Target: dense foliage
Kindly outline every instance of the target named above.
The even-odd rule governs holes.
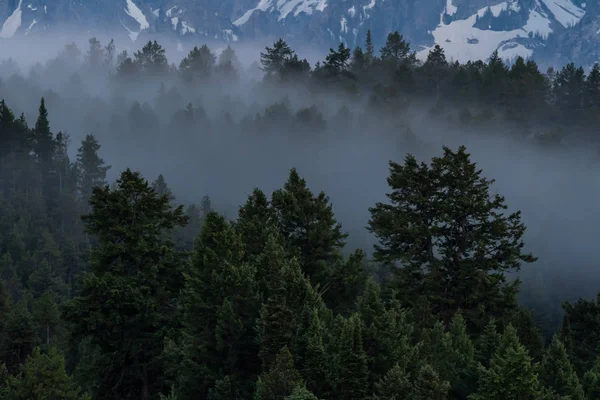
[[[257,187],[231,220],[213,210],[208,196],[200,204],[181,206],[162,174],[153,183],[128,168],[110,185],[99,139],[86,134],[73,160],[68,153],[69,135],[53,131],[43,97],[34,126],[28,126],[24,115],[16,116],[3,100],[0,110],[0,399],[125,399],[296,400],[493,399],[570,400],[596,399],[600,390],[600,298],[565,302],[563,323],[547,344],[531,312],[518,305],[520,281],[506,277],[537,260],[523,248],[526,228],[519,212],[507,212],[508,205],[463,147],[444,147],[440,155],[424,162],[411,155],[389,164],[387,201],[373,204],[368,230],[378,239],[371,261],[362,250],[346,250],[348,235],[342,228],[325,193],[314,193],[296,169],[290,170],[286,183],[269,195]],[[522,133],[545,126],[578,126],[583,133],[593,124],[600,101],[600,69],[596,65],[588,76],[571,64],[557,73],[540,74],[534,62],[517,59],[509,69],[494,53],[487,63],[450,64],[437,46],[422,65],[399,34],[393,33],[377,57],[370,42],[352,52],[342,44],[313,69],[281,39],[261,55],[265,86],[278,91],[300,83],[313,91],[338,90],[351,96],[369,92],[369,106],[379,112],[406,106],[406,99],[433,99],[433,112],[442,110],[451,96],[463,126],[499,118]],[[217,59],[208,47],[194,48],[177,69],[169,64],[162,46],[152,41],[132,56],[121,53],[111,82],[130,86],[148,80],[180,79],[189,89],[236,79],[240,68],[231,47]],[[325,130],[327,123],[315,106],[292,113],[284,102],[251,119],[218,122],[248,132],[274,132],[287,126],[309,134]],[[191,107],[174,112],[169,128],[174,136],[210,121],[204,112]],[[114,66],[114,43],[104,48],[93,38],[85,63],[97,70]],[[131,112],[133,135],[152,129],[151,111],[138,105]]]

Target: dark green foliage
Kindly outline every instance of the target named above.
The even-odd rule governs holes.
[[[90,272],[84,279],[82,293],[65,307],[65,319],[70,323],[73,340],[78,341],[90,338],[92,345],[98,348],[100,357],[96,366],[103,374],[99,376],[96,392],[98,398],[137,398],[148,399],[161,384],[162,368],[159,361],[166,328],[173,323],[172,293],[182,287],[180,263],[171,243],[163,239],[162,233],[185,223],[182,207],[171,208],[167,196],[159,196],[139,174],[126,169],[117,182],[117,189],[96,187],[90,200],[93,212],[83,217],[88,233],[98,241],[98,246],[92,251]]]
[[[407,368],[399,365],[394,366],[376,385],[376,393],[373,397],[374,400],[399,400],[403,399],[426,400],[443,400],[448,398],[448,393],[450,386],[448,382],[441,380],[438,374],[429,364],[417,363],[416,367],[410,368],[414,371],[413,373],[407,372]]]
[[[540,383],[551,390],[557,395],[574,400],[584,400],[584,393],[573,367],[569,359],[564,345],[555,334],[550,345],[547,349],[539,368]]]
[[[426,118],[474,134],[489,134],[490,129],[511,133],[549,151],[560,151],[567,139],[594,138],[600,100],[600,66],[588,73],[572,64],[543,75],[535,62],[518,57],[507,66],[496,51],[488,60],[463,63],[447,60],[442,47],[436,45],[422,64],[400,33],[391,33],[377,58],[370,29],[364,47],[334,46],[323,62],[312,67],[281,39],[260,56],[266,79],[258,75],[248,95],[274,101],[244,110],[244,100],[230,88],[256,71],[242,69],[231,46],[223,50],[218,61],[209,46],[195,47],[178,66],[170,64],[159,42],[147,42],[139,52],[116,54],[113,40],[106,47],[93,38],[82,63],[74,43],[46,67],[36,65],[26,79],[10,71],[10,62],[0,64],[2,93],[18,90],[17,108],[29,109],[31,92],[38,96],[46,76],[57,77],[58,88],[65,82],[68,94],[45,90],[33,128],[0,102],[0,399],[97,399],[208,400],[428,399],[598,399],[600,390],[598,301],[584,300],[566,304],[562,332],[545,348],[559,313],[549,316],[543,311],[559,297],[578,298],[531,283],[519,299],[536,313],[517,306],[518,281],[506,275],[535,258],[523,253],[523,226],[519,213],[508,214],[503,197],[493,194],[492,181],[484,179],[463,146],[423,164],[410,155],[402,165],[391,163],[389,204],[376,204],[369,227],[380,239],[373,261],[365,250],[345,249],[347,239],[324,192],[315,194],[293,168],[284,186],[269,198],[257,187],[232,222],[215,212],[208,195],[184,209],[174,206],[175,197],[158,168],[152,185],[128,169],[110,187],[100,141],[112,150],[104,157],[137,165],[140,154],[176,154],[183,160],[216,156],[203,151],[208,140],[223,143],[214,135],[233,134],[240,149],[282,140],[293,145],[315,144],[314,175],[336,160],[321,152],[334,137],[353,147],[379,143],[379,130],[387,133],[385,145],[424,150],[422,131],[408,111],[432,108]],[[50,127],[73,126],[64,113],[69,106],[94,134],[84,137],[74,163],[69,136]],[[107,77],[109,98],[86,96],[85,83],[103,73]],[[196,184],[212,174],[201,169],[195,177],[174,176],[174,182],[190,184],[177,198],[196,195]],[[272,170],[279,153],[250,162]],[[356,169],[346,170],[353,191],[362,191]],[[64,114],[51,125],[46,105]],[[330,108],[326,100],[332,93],[343,102]],[[146,103],[137,97],[146,91],[157,96]],[[539,281],[556,280],[539,267]],[[159,17],[152,29],[172,28]],[[95,112],[80,115],[88,104]],[[216,208],[230,210],[229,204],[215,204]]]
[[[291,395],[286,397],[285,400],[319,400],[316,396],[307,389],[305,387],[299,386],[297,387],[296,387]]]
[[[341,226],[336,220],[328,197],[321,191],[316,197],[307,186],[306,181],[300,177],[296,170],[292,169],[288,179],[283,188],[273,193],[272,198],[272,204],[277,220],[278,226],[289,246],[289,250],[293,253],[297,252],[303,271],[314,285],[318,284],[322,287],[329,286],[330,269],[332,264],[339,259],[339,251],[345,244],[345,240],[348,235],[342,232]]]
[[[337,363],[338,370],[336,375],[337,379],[337,386],[336,390],[337,398],[344,400],[365,399],[368,394],[368,382],[369,378],[368,361],[367,356],[364,350],[362,340],[362,322],[359,316],[354,315],[344,322],[344,324],[339,341],[339,351]]]
[[[526,350],[519,342],[516,329],[509,325],[504,332],[500,346],[492,358],[490,368],[481,367],[477,393],[468,397],[472,400],[513,399],[542,399],[543,391],[539,382],[537,373]]]
[[[579,376],[581,376],[593,366],[597,355],[596,351],[600,345],[600,293],[596,299],[581,299],[574,303],[565,302],[563,305],[564,311],[563,323],[561,331],[561,337],[567,348],[568,353]]]
[[[102,187],[106,185],[106,173],[111,167],[105,164],[103,159],[99,157],[98,153],[101,147],[96,138],[92,135],[87,135],[82,142],[77,154],[77,165],[79,173],[78,186],[79,192],[83,203],[87,204],[93,192],[94,187]]]
[[[7,368],[9,372],[14,372],[18,370],[19,366],[25,362],[26,358],[34,348],[38,342],[33,320],[31,315],[27,309],[25,304],[22,302],[13,307],[8,314],[4,324],[2,339],[0,346],[0,359]]]
[[[238,393],[235,386],[228,375],[216,382],[214,387],[209,390],[208,395],[208,400],[242,400]]]
[[[64,358],[57,352],[56,348],[52,347],[47,354],[42,354],[39,348],[34,349],[32,353],[28,356],[26,361],[21,367],[20,371],[17,375],[8,377],[5,387],[0,388],[0,398],[14,400],[88,400],[91,398],[86,395],[81,393],[81,391],[73,382],[70,376],[66,374]]]
[[[217,381],[227,375],[238,382],[237,388],[242,396],[255,377],[259,364],[258,353],[254,338],[254,321],[258,317],[259,301],[255,267],[243,262],[243,248],[239,237],[230,223],[217,213],[211,212],[206,217],[204,227],[196,242],[191,266],[186,275],[185,287],[181,295],[181,304],[183,316],[183,329],[173,352],[173,356],[177,367],[173,373],[184,398],[204,397]]]
[[[392,204],[378,203],[371,211],[370,229],[379,240],[374,253],[376,260],[393,265],[397,275],[396,282],[405,303],[415,305],[416,298],[423,297],[430,303],[435,314],[448,321],[459,308],[469,323],[479,325],[486,314],[502,316],[516,305],[517,282],[508,284],[502,272],[519,269],[522,262],[532,262],[536,258],[522,252],[524,228],[518,211],[507,216],[501,213],[506,207],[503,196],[490,194],[490,187],[494,181],[483,178],[463,146],[457,152],[445,147],[443,156],[433,158],[430,165],[418,162],[414,156],[408,154],[403,165],[391,162],[388,183],[393,191],[387,196]]]
[[[301,376],[294,366],[292,355],[287,347],[283,347],[278,353],[273,363],[268,370],[258,378],[254,400],[279,400],[293,394],[295,389],[303,384]]]
[[[502,335],[497,332],[497,327],[494,319],[491,318],[478,339],[476,344],[475,357],[476,361],[482,364],[485,368],[489,368],[489,363],[495,353],[500,345]]]

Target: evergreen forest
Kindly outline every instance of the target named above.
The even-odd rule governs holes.
[[[264,49],[254,63],[245,65],[230,45],[218,53],[206,45],[195,47],[176,64],[169,60],[166,49],[154,40],[132,53],[92,37],[86,50],[69,43],[53,58],[25,70],[9,57],[0,62],[0,169],[0,399],[25,400],[600,400],[600,274],[593,254],[598,236],[596,170],[600,165],[600,64],[587,69],[572,64],[542,72],[533,59],[502,60],[496,51],[488,60],[463,63],[447,59],[438,45],[419,61],[409,43],[395,31],[382,49],[374,49],[368,34],[364,46],[351,49],[342,43],[313,66],[281,39]],[[525,179],[532,173],[552,177],[552,196]],[[522,211],[510,201],[528,198],[531,204]],[[327,192],[327,185],[335,189],[342,213]],[[340,178],[352,189],[337,190]],[[359,204],[361,214],[348,204]]]

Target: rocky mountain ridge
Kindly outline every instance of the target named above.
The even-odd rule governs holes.
[[[45,34],[68,27],[82,29],[86,32],[107,32],[126,35],[132,42],[142,41],[148,35],[167,35],[181,41],[201,42],[207,40],[227,42],[240,42],[280,36],[291,40],[302,41],[323,49],[337,45],[341,40],[350,46],[363,44],[368,28],[372,31],[375,45],[382,45],[388,32],[397,30],[409,40],[420,58],[424,58],[431,47],[437,43],[444,48],[449,59],[462,61],[485,59],[496,49],[504,59],[511,60],[517,56],[530,57],[554,64],[563,64],[569,61],[589,65],[600,60],[600,8],[598,4],[579,0],[381,0],[0,0],[0,41],[20,36],[31,36]]]

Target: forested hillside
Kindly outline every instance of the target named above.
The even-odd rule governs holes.
[[[438,46],[421,65],[401,36],[393,32],[384,48],[376,52],[370,42],[352,51],[342,45],[312,68],[280,39],[260,55],[265,76],[253,82],[230,47],[216,57],[207,46],[194,49],[178,66],[170,64],[160,43],[150,42],[131,57],[93,39],[82,62],[75,47],[67,47],[58,57],[24,75],[8,61],[0,65],[0,150],[0,399],[48,399],[371,400],[490,399],[575,400],[600,399],[600,297],[575,299],[587,291],[600,292],[600,278],[591,273],[585,284],[549,286],[536,277],[554,276],[527,246],[525,216],[513,208],[466,146],[438,146],[433,157],[413,156],[434,145],[422,130],[446,128],[449,133],[507,136],[524,146],[555,156],[559,165],[565,153],[582,145],[595,150],[600,88],[600,66],[587,73],[573,65],[542,74],[534,62],[518,59],[509,67],[494,54],[487,62],[451,64]],[[341,225],[328,194],[311,189],[300,168],[287,169],[278,190],[254,189],[234,215],[225,215],[211,196],[184,203],[162,174],[148,178],[144,172],[173,168],[160,162],[162,153],[174,154],[173,163],[191,160],[197,145],[219,150],[196,175],[180,176],[180,187],[193,187],[225,153],[236,157],[259,143],[265,155],[231,171],[231,177],[254,163],[273,168],[284,143],[299,152],[308,147],[313,157],[306,163],[319,163],[321,148],[360,139],[362,144],[380,140],[397,155],[388,163],[386,196],[370,205],[367,230],[377,244],[366,252]],[[55,131],[50,103],[65,127],[87,126],[75,144],[68,133]],[[150,164],[146,168],[116,168],[104,160],[112,158],[131,165]],[[34,118],[19,113],[34,101],[38,109]],[[158,91],[154,104],[135,101]],[[244,102],[238,93],[249,90],[255,103]],[[416,124],[416,113],[428,123]]]

